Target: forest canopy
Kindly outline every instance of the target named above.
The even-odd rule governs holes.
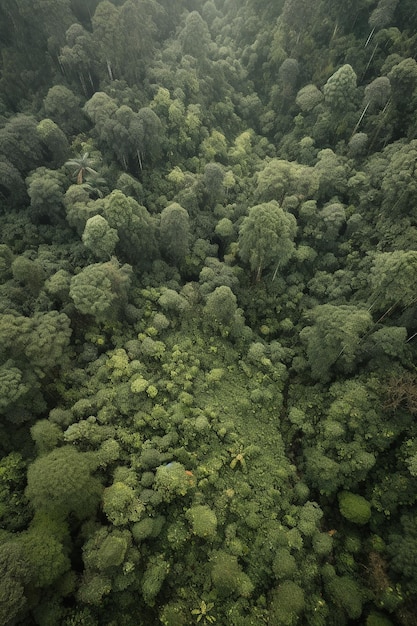
[[[0,13],[0,623],[6,626],[185,626],[196,624],[231,626],[417,626],[417,296],[415,290],[417,271],[417,9],[414,0],[96,0],[2,0]]]

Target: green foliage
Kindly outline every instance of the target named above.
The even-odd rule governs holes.
[[[297,623],[299,617],[302,613],[305,603],[303,591],[299,585],[291,581],[285,581],[273,592],[269,610],[269,617],[277,623],[287,626],[291,626]]]
[[[175,263],[183,261],[188,251],[190,231],[188,212],[181,206],[177,203],[173,203],[162,210],[160,220],[160,239],[161,251],[167,259]]]
[[[13,452],[8,455],[3,457],[0,462],[0,520],[2,529],[13,532],[17,531],[24,527],[30,516],[31,511],[28,508],[28,504],[24,494],[26,465],[21,455],[17,452]]]
[[[282,205],[286,196],[298,196],[300,200],[314,197],[318,189],[318,178],[313,169],[296,163],[278,159],[271,159],[259,173],[257,180],[256,195],[259,200],[264,203],[277,202]]]
[[[93,254],[97,259],[102,260],[109,259],[112,255],[119,238],[116,230],[110,227],[106,219],[99,215],[97,215],[88,219],[86,223],[82,238],[84,244]]]
[[[342,609],[349,619],[358,619],[362,612],[363,598],[359,584],[351,578],[347,576],[337,576],[330,579],[325,586],[328,597],[331,602]]]
[[[416,600],[416,487],[417,465],[415,346],[417,64],[414,58],[417,15],[412,0],[347,0],[343,2],[296,0],[192,3],[181,0],[4,0],[0,4],[0,423],[2,455],[0,462],[0,623],[8,624],[136,626],[138,622],[182,626],[189,624],[342,626],[351,622],[386,623],[379,611],[404,626],[413,623]]]
[[[307,113],[315,108],[323,99],[323,95],[317,87],[313,84],[309,84],[300,89],[297,95],[296,99],[296,103],[300,108],[303,112]]]
[[[3,624],[11,624],[23,614],[27,601],[25,593],[25,587],[30,579],[30,570],[29,563],[25,556],[23,547],[21,543],[8,541],[0,545],[0,566],[2,574],[2,584],[0,588],[0,619]]]
[[[103,599],[103,597],[109,594],[111,590],[111,582],[109,578],[103,575],[94,573],[90,575],[85,574],[83,577],[82,584],[79,589],[78,594],[78,599],[83,603],[99,606]]]
[[[125,302],[131,275],[131,266],[126,264],[120,267],[116,259],[112,258],[110,262],[89,265],[71,279],[70,290],[70,295],[76,307],[81,313],[92,316],[100,321],[115,319],[120,308]]]
[[[144,573],[141,586],[143,598],[146,604],[152,606],[155,604],[156,598],[162,587],[164,581],[170,570],[170,564],[160,555],[156,555],[148,565]]]
[[[30,530],[24,533],[18,538],[23,547],[23,552],[28,563],[28,567],[32,577],[34,586],[40,588],[52,585],[60,576],[70,569],[70,562],[64,546],[60,539],[53,534],[48,527],[48,521],[45,519],[46,523],[41,525],[35,523]]]
[[[64,179],[61,173],[41,167],[34,170],[26,180],[27,188],[27,192],[29,196],[32,210],[32,216],[40,220],[58,221],[62,214],[63,186]]]
[[[40,121],[37,127],[37,132],[48,152],[50,162],[53,167],[58,167],[62,165],[67,158],[69,151],[69,147],[67,139],[61,128],[53,121],[47,118]]]
[[[341,514],[350,521],[356,524],[362,525],[367,523],[371,516],[371,510],[370,503],[363,497],[353,493],[344,491],[338,494],[339,506]]]
[[[101,571],[116,568],[122,564],[125,558],[127,550],[131,543],[130,534],[126,531],[115,530],[110,533],[104,528],[100,528],[89,540],[83,547],[83,559],[85,566],[89,569],[95,569]]]
[[[257,280],[259,280],[264,269],[274,266],[277,270],[284,267],[289,261],[295,249],[294,240],[296,233],[296,221],[293,215],[285,212],[275,200],[270,202],[254,206],[249,210],[249,214],[244,219],[239,231],[239,256],[250,265],[252,271],[256,273]]]
[[[43,105],[47,115],[65,134],[71,134],[82,125],[82,121],[80,107],[80,99],[69,89],[63,85],[56,85],[50,88],[44,100]]]
[[[192,532],[199,537],[209,540],[213,540],[216,536],[217,526],[217,518],[215,513],[208,505],[195,505],[187,511],[186,516],[192,527]]]
[[[294,557],[287,548],[281,548],[276,551],[273,562],[272,567],[275,576],[278,580],[290,578],[296,573],[297,569],[297,565]]]
[[[154,488],[161,494],[164,501],[170,502],[179,496],[185,496],[192,486],[192,482],[184,466],[180,463],[175,461],[167,464],[159,466],[156,470]]]
[[[323,87],[323,91],[326,103],[333,109],[337,111],[340,111],[351,103],[354,98],[356,89],[357,77],[351,65],[346,64],[341,67],[331,76]]]
[[[372,319],[368,311],[347,305],[337,306],[325,304],[315,307],[308,315],[314,325],[301,329],[300,336],[302,342],[306,344],[307,356],[313,377],[319,380],[326,381],[330,378],[332,371],[339,370],[346,373],[353,371],[356,361],[356,357],[361,337],[372,326]]]
[[[413,251],[398,251],[380,253],[376,255],[371,269],[370,282],[375,295],[377,310],[384,310],[389,307],[401,305],[406,307],[413,303],[415,298],[411,283],[417,261],[417,253]]]
[[[219,596],[224,598],[231,595],[237,596],[250,597],[254,587],[249,577],[244,573],[239,565],[236,557],[223,551],[219,551],[213,556],[212,561],[211,575],[213,584]]]
[[[393,622],[387,617],[379,613],[373,612],[367,617],[366,626],[393,626]]]
[[[65,516],[72,513],[79,519],[84,519],[90,517],[96,509],[102,490],[101,482],[92,476],[92,472],[95,468],[94,459],[87,453],[81,453],[71,446],[64,446],[38,458],[30,464],[28,470],[26,495],[36,510],[49,512],[55,516]]]
[[[116,526],[123,526],[133,522],[137,522],[143,517],[145,508],[143,503],[139,499],[133,489],[124,483],[117,481],[103,491],[103,510],[110,522]]]
[[[36,422],[31,428],[31,436],[34,441],[38,451],[39,456],[51,452],[62,440],[62,431],[57,424],[45,419]]]
[[[237,311],[237,299],[229,287],[224,285],[225,286],[216,287],[214,291],[207,296],[207,300],[204,309],[205,317],[214,327],[219,326],[229,327],[235,316]]]

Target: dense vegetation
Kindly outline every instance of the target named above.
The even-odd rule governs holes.
[[[0,7],[0,573],[0,623],[9,626],[184,626],[195,623],[240,626],[416,625],[417,587],[417,294],[417,8],[414,0],[2,0]]]

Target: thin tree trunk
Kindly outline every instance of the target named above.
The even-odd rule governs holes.
[[[357,123],[354,128],[352,133],[351,137],[356,133],[366,113],[366,112],[370,105],[370,102],[368,102],[364,108]]]
[[[375,26],[371,31],[367,39],[364,47],[366,48],[367,46],[370,42],[374,33],[375,29]]]
[[[141,157],[140,152],[141,151],[137,150],[137,157],[140,169],[141,172],[143,169],[142,161]]]

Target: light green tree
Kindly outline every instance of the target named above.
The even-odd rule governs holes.
[[[242,259],[249,264],[258,282],[264,269],[275,266],[276,272],[287,264],[294,252],[295,247],[294,240],[297,228],[296,220],[293,215],[284,211],[275,200],[252,207],[249,211],[248,216],[245,217],[239,230],[239,254]]]
[[[107,517],[114,526],[123,526],[133,522],[137,522],[144,516],[145,507],[138,497],[134,490],[128,485],[120,481],[116,481],[110,486],[105,489],[103,493],[103,509]]]
[[[195,505],[186,512],[186,517],[191,524],[193,533],[197,536],[208,540],[212,540],[216,537],[217,527],[217,518],[215,513],[208,505]]]
[[[66,445],[36,459],[28,469],[26,494],[36,511],[44,511],[54,517],[65,517],[72,513],[79,519],[86,519],[94,513],[99,503],[103,485],[92,474],[96,467],[94,456],[89,453],[80,453],[72,446]]]
[[[363,497],[357,494],[345,491],[343,491],[338,494],[339,508],[343,517],[356,524],[363,525],[369,521],[371,516],[371,507],[369,502]]]
[[[228,286],[223,285],[218,287],[217,287],[208,295],[204,309],[204,315],[210,325],[216,328],[230,329],[231,326],[237,314],[237,300],[235,295]]]
[[[100,215],[95,215],[87,220],[82,239],[84,244],[93,254],[97,259],[102,260],[109,259],[114,252],[114,249],[119,239],[116,229],[111,228],[106,219]]]
[[[256,197],[260,202],[268,202],[274,200],[281,204],[286,196],[298,196],[300,200],[304,200],[314,197],[318,189],[319,179],[313,168],[284,160],[280,159],[271,159],[259,173],[257,178]]]
[[[89,265],[71,279],[70,290],[70,295],[76,307],[82,314],[94,316],[98,320],[113,319],[126,301],[132,270],[131,266],[127,265],[120,266],[117,260],[113,259],[108,262]]]
[[[373,305],[380,311],[390,310],[396,306],[408,307],[416,301],[416,294],[414,288],[414,282],[417,269],[417,252],[413,251],[396,250],[392,252],[385,252],[377,254],[374,259],[370,275],[370,285],[372,289],[372,293]]]
[[[357,77],[351,65],[345,64],[336,71],[327,81],[323,88],[323,92],[325,97],[325,101],[333,111],[341,111],[353,103],[356,94],[357,84]]]

